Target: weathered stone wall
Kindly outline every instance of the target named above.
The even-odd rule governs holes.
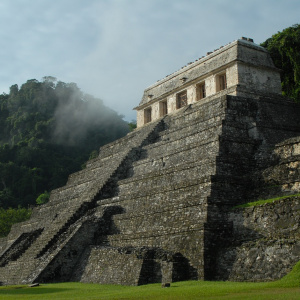
[[[238,208],[230,212],[228,220],[232,225],[232,233],[227,242],[227,246],[220,250],[218,257],[218,278],[223,279],[243,281],[258,281],[273,280],[281,278],[289,272],[294,264],[300,260],[300,196],[285,199],[262,205],[246,208]]]
[[[164,251],[160,249],[143,247],[139,248],[129,247],[121,248],[97,246],[93,246],[86,251],[81,265],[79,265],[71,279],[73,281],[89,282],[113,284],[118,284],[137,285],[160,282],[170,282],[180,280],[184,280],[188,278],[188,263],[179,255]]]
[[[257,66],[250,65],[243,63],[239,63],[238,71],[239,85],[248,89],[252,90],[256,92],[258,89],[263,91],[268,92],[272,91],[274,93],[281,94],[281,85],[277,84],[280,82],[280,74],[270,69]]]
[[[258,100],[240,97],[228,96],[226,118],[223,124],[223,130],[220,141],[220,151],[217,160],[217,169],[216,174],[212,179],[212,192],[208,200],[207,219],[205,234],[205,249],[204,258],[207,263],[205,269],[206,279],[218,279],[219,267],[218,252],[229,242],[232,234],[232,224],[228,218],[228,214],[233,206],[256,199],[267,198],[283,192],[281,187],[288,182],[288,177],[278,175],[279,189],[271,195],[268,180],[264,175],[267,170],[272,173],[281,161],[274,158],[276,143],[290,143],[291,138],[299,135],[299,105],[286,101],[281,97],[262,97]],[[282,194],[289,194],[292,192],[287,190]],[[300,159],[294,156],[289,159]]]
[[[270,187],[271,190],[275,190],[278,195],[279,192],[288,193],[296,193],[300,191],[300,137],[296,137],[294,138],[288,139],[276,145],[273,154],[273,166],[267,168],[263,171],[262,175],[265,181]]]
[[[115,284],[134,285],[138,285],[138,281],[140,276],[143,260],[138,258],[134,253],[122,254],[116,248],[110,247],[94,246],[90,249],[88,249],[89,253],[88,252],[87,260],[83,266],[80,274],[77,273],[74,279],[78,281],[85,282],[89,282],[107,284]]]

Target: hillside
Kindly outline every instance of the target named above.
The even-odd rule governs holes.
[[[128,123],[123,120],[116,112],[105,106],[101,100],[82,93],[75,83],[56,82],[56,78],[48,76],[43,78],[42,83],[35,79],[29,80],[20,87],[16,85],[11,86],[9,94],[0,94],[0,207],[5,208],[27,207],[36,204],[36,199],[40,194],[49,192],[53,189],[65,184],[68,175],[81,169],[83,164],[90,158],[97,155],[99,147],[123,136],[129,131]]]

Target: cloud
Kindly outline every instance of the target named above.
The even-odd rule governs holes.
[[[16,78],[21,74],[29,79],[31,74],[34,76],[39,75],[43,72],[43,75],[49,75],[46,71],[61,72],[79,60],[94,47],[97,26],[94,26],[89,20],[89,9],[85,9],[79,1],[72,1],[72,6],[69,1],[61,1],[53,3],[52,1],[34,1],[30,2],[14,1],[4,1],[0,15],[0,27],[2,28],[0,32],[0,37],[6,46],[0,48],[0,57],[3,69],[14,73]]]

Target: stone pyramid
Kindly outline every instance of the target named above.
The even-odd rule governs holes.
[[[50,202],[34,209],[30,220],[14,225],[9,235],[5,238],[0,239],[0,284],[20,284],[38,282],[54,282],[75,281],[133,285],[194,279],[271,280],[284,276],[300,258],[300,197],[294,195],[300,192],[300,106],[288,99],[274,93],[247,93],[247,89],[233,95],[226,89],[179,108],[173,112],[147,122],[123,138],[101,148],[98,158],[88,161],[85,169],[69,176],[67,184],[51,192]],[[268,206],[245,209],[233,208],[237,205],[256,199],[278,196],[293,195]],[[242,88],[236,86],[235,92]]]

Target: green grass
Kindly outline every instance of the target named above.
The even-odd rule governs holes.
[[[274,282],[256,283],[245,282],[241,283],[235,282],[189,281],[172,283],[170,288],[161,288],[161,284],[154,284],[135,287],[129,286],[72,283],[44,284],[38,287],[32,288],[25,286],[14,286],[0,287],[0,300],[11,299],[50,300],[60,300],[69,299],[76,300],[82,299],[86,300],[95,299],[183,299],[233,300],[238,300],[242,299],[249,300],[300,300],[300,260],[288,275],[280,280]]]
[[[262,200],[260,200],[243,204],[235,206],[234,208],[242,208],[255,206],[262,205],[268,203],[273,203],[273,202],[287,198],[290,198],[300,196],[300,193],[297,194],[289,195],[273,198]]]

